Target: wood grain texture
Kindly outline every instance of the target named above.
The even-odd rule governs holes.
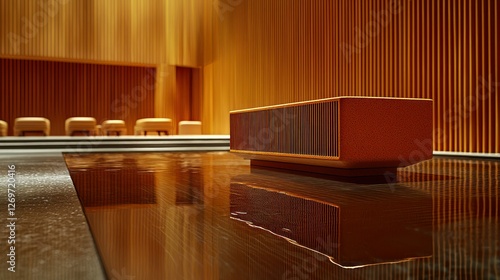
[[[0,2],[0,58],[19,59],[133,66],[155,67],[159,70],[154,78],[156,82],[154,86],[155,98],[153,117],[174,118],[183,111],[176,109],[174,101],[176,97],[175,65],[201,66],[204,60],[203,37],[201,31],[212,26],[203,24],[205,18],[212,15],[211,1],[207,0],[166,1],[160,0],[145,1],[137,0],[111,0],[107,1],[87,0],[82,1],[68,0],[20,1],[9,0]],[[1,72],[2,77],[11,77],[5,72]],[[95,106],[87,102],[84,106]],[[26,86],[32,86],[28,80]],[[6,106],[19,106],[14,104]]]
[[[154,110],[155,68],[88,64],[80,63],[56,62],[26,60],[0,59],[0,67],[2,75],[0,75],[0,118],[9,123],[9,135],[12,135],[14,120],[18,117],[40,116],[48,118],[51,122],[51,135],[65,135],[64,123],[67,118],[77,116],[94,117],[99,124],[108,119],[123,119],[127,126],[128,134],[133,134],[135,121],[140,118],[154,117]]]
[[[234,4],[231,10],[224,10],[223,17],[214,16],[213,51],[217,59],[205,68],[205,83],[212,86],[206,86],[204,109],[212,113],[203,115],[203,123],[210,127],[212,133],[229,133],[228,111],[232,110],[337,96],[375,96],[429,98],[434,99],[434,150],[445,151],[500,153],[499,100],[500,82],[498,47],[499,4],[492,0],[435,1],[431,0],[405,1],[399,0],[349,1],[314,0],[310,1],[288,0],[271,0],[233,1],[219,0],[219,3]]]
[[[7,0],[0,3],[0,15],[1,19],[0,30],[0,56],[17,56],[74,59],[89,61],[112,61],[134,63],[144,63],[155,64],[166,61],[166,31],[165,16],[166,12],[165,1],[157,0],[149,1],[127,0],[95,1],[97,0],[76,1],[72,0],[18,1]]]
[[[350,95],[430,98],[434,100],[434,150],[445,151],[500,153],[500,85],[498,33],[500,4],[494,0],[413,0],[375,0],[371,1],[313,0],[309,1],[293,0],[160,0],[142,1],[138,0],[80,1],[71,0],[21,1],[7,0],[0,3],[0,57],[132,65],[155,66],[167,71],[158,72],[155,90],[155,117],[171,117],[176,115],[174,66],[202,67],[203,78],[200,115],[204,133],[229,133],[229,114],[230,110],[330,97]]]

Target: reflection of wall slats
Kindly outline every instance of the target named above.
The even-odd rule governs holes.
[[[136,119],[146,117],[154,117],[154,97],[155,69],[142,67],[101,65],[76,63],[0,59],[0,67],[2,75],[0,75],[0,118],[9,123],[9,135],[11,135],[15,117],[36,116],[42,116],[48,118],[51,122],[51,135],[65,135],[64,124],[66,118],[77,116],[88,116],[96,118],[98,124],[107,119],[124,119],[127,125],[128,134],[133,134],[133,129]]]
[[[412,188],[421,190],[432,194],[433,200],[434,231],[439,234],[434,234],[434,263],[426,267],[440,268],[422,272],[427,273],[425,278],[452,278],[469,277],[481,279],[495,278],[499,271],[494,260],[499,259],[496,255],[496,250],[499,239],[500,191],[500,183],[498,179],[500,174],[500,164],[493,161],[485,161],[481,162],[465,160],[436,159],[420,163],[418,169],[420,173],[415,173],[416,166],[401,170],[399,175],[407,178],[402,180]],[[410,273],[415,273],[421,264],[417,263],[409,263],[406,267]],[[435,177],[436,169],[449,176],[440,179]],[[462,256],[449,261],[450,254]],[[466,174],[473,174],[476,176],[470,176]]]
[[[253,0],[243,1],[225,14],[224,20],[216,20],[219,35],[214,42],[215,53],[220,54],[214,66],[214,83],[213,97],[205,106],[214,108],[214,116],[203,121],[211,124],[215,133],[229,133],[228,111],[232,110],[336,96],[353,95],[430,98],[434,99],[434,149],[444,151],[483,152],[500,153],[499,105],[500,79],[498,49],[499,3],[491,0],[470,0],[448,1],[421,0],[417,1],[391,0],[361,1],[321,0],[303,1]]]

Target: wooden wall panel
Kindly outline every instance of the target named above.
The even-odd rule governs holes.
[[[180,121],[185,120],[191,120],[192,86],[192,69],[185,67],[176,67],[175,75],[176,75],[175,91],[174,102],[176,110],[175,109],[175,114],[171,117],[174,124],[176,124]],[[175,125],[176,132],[179,126]]]
[[[124,119],[127,125],[128,134],[133,134],[135,121],[139,118],[154,117],[155,83],[156,72],[155,68],[61,62],[56,62],[10,59],[0,59],[0,118],[9,123],[9,135],[12,135],[14,121],[15,117],[32,116],[42,116],[48,118],[51,122],[51,135],[65,135],[64,123],[67,118],[75,116],[88,116],[96,118],[98,124],[107,119]]]
[[[173,118],[179,113],[175,106],[175,68],[171,65],[187,65],[198,68],[205,61],[204,40],[211,38],[212,25],[203,23],[205,18],[212,16],[211,0],[150,0],[146,1],[138,0],[47,0],[41,1],[21,0],[0,1],[0,58],[76,62],[154,67],[160,70],[156,75],[154,116]],[[0,75],[8,77],[3,71]],[[207,59],[211,61],[211,57],[207,55]]]
[[[176,111],[175,104],[175,81],[176,77],[175,72],[175,66],[165,64],[161,64],[157,66],[156,76],[155,95],[154,107],[155,105],[155,117],[161,117],[172,118]]]
[[[500,153],[499,100],[500,82],[498,47],[499,3],[494,0],[448,0],[444,1],[424,0],[409,1],[399,0],[350,1],[336,0],[267,0],[237,1],[213,0],[215,5],[231,5],[220,18],[221,10],[214,9],[212,37],[214,62],[206,65],[205,90],[204,112],[202,121],[214,133],[229,133],[229,110],[344,95],[430,98],[434,99],[434,150],[445,151]]]
[[[160,0],[141,1],[137,0],[109,0],[105,1],[93,0],[78,1],[72,0],[52,0],[36,1],[26,0],[20,1],[14,0],[0,1],[0,56],[59,58],[88,61],[111,61],[132,64],[157,64],[166,62],[167,46],[166,23],[166,1]]]
[[[0,57],[155,66],[159,65],[164,69],[172,69],[171,65],[203,66],[203,97],[201,114],[205,133],[229,133],[229,110],[295,101],[344,95],[423,97],[434,99],[435,150],[498,153],[500,148],[499,100],[498,91],[500,81],[498,48],[499,4],[493,0],[434,0],[376,0],[372,1],[314,0],[309,1],[293,0],[192,0],[188,1],[164,0],[141,1],[137,0],[81,1],[64,0],[22,1],[7,0],[0,3]],[[155,95],[159,103],[155,104],[155,117],[171,117],[176,114],[173,101],[175,93],[175,75],[157,75],[158,84]]]
[[[204,0],[185,0],[183,1],[171,0],[167,2],[166,28],[168,36],[166,39],[168,46],[167,53],[169,63],[173,65],[194,67],[203,65],[203,54],[204,42],[203,31],[205,19],[204,10]]]

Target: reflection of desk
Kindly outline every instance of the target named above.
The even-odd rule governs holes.
[[[272,172],[262,172],[262,175],[239,175],[231,179],[231,217],[264,229],[308,248],[329,256],[336,264],[349,267],[407,260],[412,258],[427,257],[432,254],[432,201],[430,195],[401,186],[374,185],[366,186],[292,175],[285,180],[272,176]]]

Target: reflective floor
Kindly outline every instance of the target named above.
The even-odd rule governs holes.
[[[496,279],[500,277],[500,260],[499,186],[500,161],[439,158],[399,170],[396,178],[375,178],[361,182],[251,168],[248,161],[226,152],[208,153],[150,153],[66,155],[65,158],[107,273],[110,279],[480,279]]]

